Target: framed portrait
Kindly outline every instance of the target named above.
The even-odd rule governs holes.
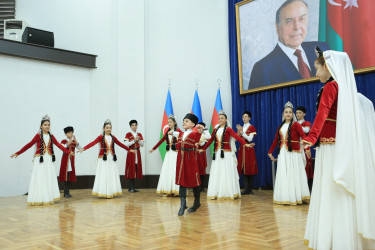
[[[356,73],[363,73],[375,70],[375,47],[372,43],[375,39],[375,14],[375,1],[335,0],[245,0],[236,4],[236,21],[240,94],[246,94],[283,87],[317,81],[314,63],[316,58],[315,47],[317,46],[324,51],[330,49],[348,53]]]

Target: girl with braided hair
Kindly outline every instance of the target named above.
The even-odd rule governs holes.
[[[218,199],[218,200],[222,199],[233,200],[241,197],[241,194],[239,182],[239,177],[237,169],[237,161],[235,153],[235,146],[233,138],[240,142],[241,146],[251,147],[255,144],[248,144],[229,126],[226,114],[222,110],[219,113],[219,123],[213,132],[211,137],[201,150],[205,151],[209,147],[212,142],[214,142],[214,150],[213,159],[211,167],[210,176],[207,193],[207,198],[213,200]]]
[[[287,102],[284,107],[283,116],[283,121],[278,128],[273,142],[268,153],[269,156],[272,161],[276,161],[272,154],[276,147],[279,147],[278,152],[276,180],[275,182],[273,200],[275,204],[290,205],[294,205],[308,203],[310,199],[310,194],[305,169],[304,158],[301,153],[300,138],[305,138],[305,134],[300,124],[293,119],[293,105],[289,102]]]
[[[165,154],[164,161],[162,166],[156,193],[161,194],[168,196],[179,196],[179,185],[176,184],[176,174],[177,150],[176,146],[177,138],[172,136],[168,134],[171,130],[172,132],[176,131],[182,133],[182,131],[177,127],[177,123],[174,116],[170,115],[168,119],[168,126],[167,130],[164,135],[160,140],[149,152],[150,154],[155,150],[165,141],[166,143],[166,149],[167,153]]]
[[[97,166],[95,180],[92,195],[104,198],[113,198],[114,196],[122,194],[122,190],[116,160],[117,162],[117,157],[115,151],[115,144],[128,151],[129,152],[135,152],[120,142],[116,137],[111,134],[112,130],[112,126],[111,121],[107,119],[104,123],[103,128],[103,134],[99,135],[95,140],[87,145],[78,151],[82,152],[92,147],[97,144],[100,144],[100,149],[98,158],[97,162]]]
[[[305,243],[311,249],[375,249],[375,170],[375,115],[373,103],[363,95],[358,93],[352,65],[348,55],[344,52],[332,51],[321,51],[317,46],[316,51],[317,57],[315,61],[316,75],[324,85],[319,92],[316,105],[317,113],[309,134],[302,142],[305,149],[313,145],[320,144],[316,147],[315,168],[313,186],[306,226],[305,237]]]
[[[60,199],[60,194],[56,176],[54,161],[55,162],[54,148],[53,143],[66,154],[74,155],[74,153],[70,151],[63,146],[58,141],[50,132],[50,117],[47,115],[42,118],[40,128],[40,133],[36,134],[32,140],[32,141],[27,144],[19,151],[11,155],[11,158],[15,157],[16,158],[35,144],[37,148],[33,160],[33,167],[27,201],[27,205],[40,205],[53,204],[53,202]]]

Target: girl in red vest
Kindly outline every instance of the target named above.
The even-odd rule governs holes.
[[[275,204],[294,205],[310,202],[310,194],[308,186],[306,173],[304,167],[305,165],[303,156],[301,153],[300,138],[305,138],[305,134],[300,124],[294,121],[293,106],[290,102],[287,102],[284,107],[283,116],[283,121],[277,130],[274,140],[269,150],[268,154],[271,160],[277,160],[273,157],[272,153],[278,145],[279,148],[278,153],[276,178],[273,198]]]
[[[97,144],[101,145],[97,161],[97,166],[95,180],[92,195],[104,198],[113,198],[114,196],[122,194],[122,190],[120,180],[120,178],[117,167],[117,157],[115,151],[115,144],[116,144],[129,152],[135,153],[119,141],[116,137],[111,134],[112,128],[111,121],[107,119],[104,123],[103,128],[103,134],[99,135],[95,140],[84,147],[84,148],[79,151],[82,152],[92,147]]]
[[[330,51],[323,52],[317,47],[317,58],[314,65],[316,69],[316,75],[324,85],[319,92],[316,104],[317,114],[308,136],[304,138],[303,143],[305,148],[316,144],[315,169],[313,187],[306,225],[305,244],[312,249],[375,249],[375,215],[374,211],[375,203],[375,149],[374,145],[375,137],[375,116],[373,103],[363,95],[358,93],[352,65],[348,55],[344,52]]]
[[[60,144],[56,138],[50,133],[50,117],[47,115],[42,118],[40,128],[40,133],[36,134],[33,139],[20,150],[14,154],[11,155],[11,158],[15,157],[16,158],[35,144],[36,144],[36,150],[33,161],[33,166],[29,188],[27,202],[28,205],[38,205],[53,204],[55,201],[60,199],[60,193],[56,177],[55,166],[55,157],[53,143],[66,154],[74,155],[73,153]]]
[[[161,139],[149,152],[151,153],[155,150],[166,140],[166,149],[167,153],[165,155],[163,164],[161,170],[158,184],[156,193],[163,194],[168,196],[179,195],[179,185],[176,184],[176,173],[177,151],[176,145],[177,143],[177,138],[172,136],[173,135],[167,134],[171,131],[177,131],[181,133],[182,131],[177,127],[177,123],[174,116],[170,115],[168,119],[168,125],[169,127],[165,134]]]
[[[208,183],[207,198],[210,199],[226,199],[233,200],[241,197],[241,194],[239,182],[239,177],[237,169],[237,161],[235,151],[236,150],[233,138],[240,142],[241,146],[251,147],[252,145],[247,143],[236,133],[233,130],[229,125],[227,119],[227,115],[222,111],[219,112],[219,125],[214,130],[210,139],[203,148],[205,151],[213,141],[215,150],[211,167],[209,185]]]

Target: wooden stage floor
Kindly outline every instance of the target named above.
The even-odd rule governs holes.
[[[155,193],[155,189],[144,189],[137,193],[129,193],[125,189],[123,195],[113,199],[104,199],[91,196],[91,190],[71,190],[73,197],[69,199],[62,198],[53,205],[30,207],[26,205],[27,196],[0,198],[0,249],[232,249],[307,249],[303,244],[308,205],[291,206],[273,205],[272,200],[272,191],[256,191],[254,196],[244,195],[242,199],[233,201],[212,201],[206,199],[206,192],[201,197],[202,207],[195,213],[187,213],[181,217],[177,216],[180,202],[178,197],[162,197]],[[193,198],[189,197],[188,206],[192,206]]]

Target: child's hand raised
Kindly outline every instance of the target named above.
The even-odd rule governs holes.
[[[236,127],[240,135],[241,134],[243,133],[243,127],[241,125],[237,124]]]
[[[17,154],[13,154],[9,157],[13,158],[17,158],[19,156]]]
[[[197,125],[196,126],[196,127],[198,130],[201,129],[203,130],[205,127],[203,125],[199,124]]]

